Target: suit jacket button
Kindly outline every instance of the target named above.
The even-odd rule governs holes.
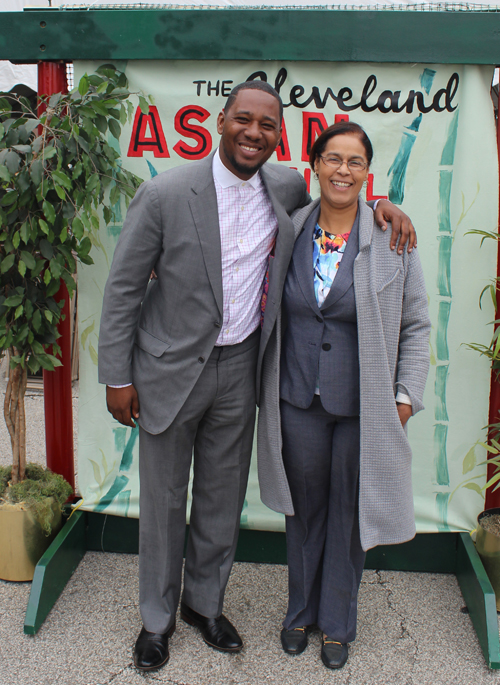
[[[204,357],[199,357],[198,360],[199,363],[202,364],[205,362],[205,361]]]
[[[216,328],[220,328],[221,327],[221,323],[219,321],[215,321],[214,324],[214,325]]]
[[[323,323],[323,320],[321,316],[317,315],[316,318],[317,321],[321,323]]]
[[[329,351],[331,348],[331,344],[327,343],[325,343],[322,345],[322,349],[325,351]]]

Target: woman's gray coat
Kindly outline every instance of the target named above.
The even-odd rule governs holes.
[[[359,515],[362,547],[366,550],[378,545],[402,543],[414,537],[415,531],[411,469],[411,449],[396,408],[395,397],[398,390],[411,397],[413,415],[423,408],[422,398],[429,365],[429,335],[430,331],[425,284],[417,250],[400,255],[390,249],[391,231],[382,232],[375,223],[372,210],[360,199],[359,204],[359,253],[354,263],[353,272],[358,328],[360,375],[360,423],[361,427]],[[279,404],[279,388],[280,346],[282,331],[281,311],[277,312],[275,323],[267,319],[264,325],[273,327],[263,354],[257,441],[259,481],[262,501],[273,510],[293,516],[293,507],[282,459],[282,447]],[[296,238],[310,213],[318,205],[317,201],[297,211],[293,218]]]

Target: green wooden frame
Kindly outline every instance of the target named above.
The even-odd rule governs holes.
[[[0,13],[0,58],[23,62],[43,60],[135,60],[139,59],[276,60],[362,61],[411,63],[494,64],[500,62],[500,13],[492,11],[475,12],[373,11],[310,9],[221,9],[63,10],[56,8]]]
[[[500,60],[500,12],[373,11],[310,9],[228,9],[63,10],[56,8],[0,13],[0,58],[23,63],[56,60],[237,60],[424,63],[437,64],[498,64]],[[367,555],[367,568],[456,573],[487,663],[490,668],[500,669],[500,649],[494,593],[468,534],[417,535],[414,541],[397,547],[380,547]],[[126,552],[137,551],[138,521],[76,511],[40,561],[36,569],[26,615],[25,633],[35,634],[57,599],[87,549]],[[285,563],[284,534],[241,530],[237,560]]]
[[[473,542],[468,534],[462,533],[459,537],[457,552],[456,575],[482,650],[487,664],[490,669],[500,669],[500,648],[498,622],[496,607],[495,594]]]
[[[78,566],[86,551],[86,517],[83,512],[75,511],[67,521],[36,566],[25,616],[24,633],[30,635],[35,635],[56,602],[67,583]]]
[[[500,647],[495,595],[474,545],[469,535],[465,533],[436,533],[432,534],[418,534],[413,540],[401,545],[382,546],[368,552],[365,567],[371,569],[442,573],[456,573],[458,581],[488,667],[492,669],[500,669]],[[89,512],[75,511],[37,565],[25,617],[24,632],[30,635],[36,634],[87,550],[134,554],[138,552],[138,520]],[[286,542],[284,533],[249,530],[240,530],[236,561],[286,564]]]

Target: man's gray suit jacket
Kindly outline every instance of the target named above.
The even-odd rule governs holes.
[[[141,428],[152,434],[162,433],[172,422],[197,381],[219,335],[223,314],[221,246],[216,193],[212,170],[212,154],[203,160],[169,170],[142,184],[130,206],[115,252],[104,295],[99,344],[99,382],[109,385],[134,384],[139,395]],[[310,202],[304,180],[297,171],[279,165],[267,164],[261,168],[261,176],[276,214],[279,226],[275,252],[270,269],[270,296],[266,306],[278,308],[281,298],[281,291],[294,243],[294,227],[288,214]],[[158,279],[150,281],[150,274],[154,267]]]

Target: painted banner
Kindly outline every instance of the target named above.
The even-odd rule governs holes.
[[[145,116],[137,106],[119,141],[111,137],[109,142],[120,151],[123,165],[145,180],[174,166],[206,157],[219,144],[215,121],[233,85],[251,78],[265,79],[279,90],[285,105],[282,140],[272,160],[298,169],[304,176],[314,197],[319,193],[307,163],[309,148],[320,131],[341,118],[362,124],[372,141],[375,153],[366,191],[367,199],[386,197],[403,208],[417,226],[419,251],[426,279],[432,327],[430,342],[431,369],[424,396],[425,410],[409,421],[409,436],[413,451],[413,483],[418,532],[461,531],[475,527],[475,518],[485,502],[480,489],[485,483],[484,450],[480,445],[488,418],[489,372],[488,361],[466,348],[468,342],[489,344],[493,306],[485,300],[479,308],[479,295],[496,270],[496,248],[466,233],[472,229],[497,230],[498,172],[494,116],[489,92],[493,69],[479,66],[370,64],[179,61],[116,63],[129,77],[131,89],[154,95],[155,104]],[[80,391],[79,412],[78,478],[86,509],[117,515],[138,517],[138,433],[115,422],[105,409],[104,388],[97,383],[97,347],[103,290],[126,209],[118,204],[113,224],[92,234],[94,266],[79,268]],[[284,518],[260,504],[254,457],[241,523],[243,527],[267,530],[284,530]],[[98,68],[98,63],[75,63],[75,79]]]

